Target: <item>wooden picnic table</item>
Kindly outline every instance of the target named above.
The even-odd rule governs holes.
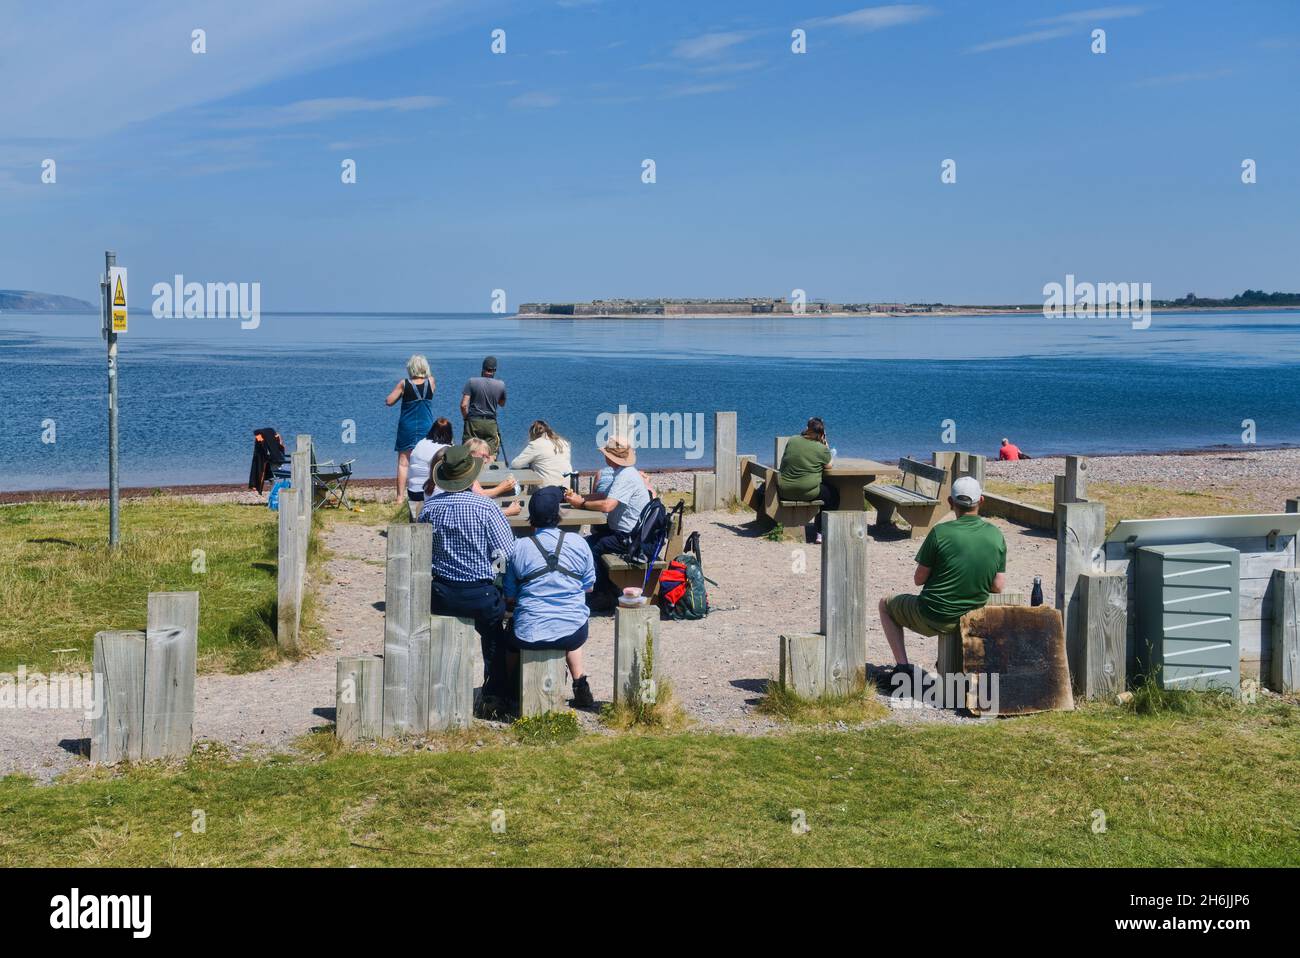
[[[593,510],[577,509],[562,505],[560,516],[559,528],[572,531],[576,531],[584,526],[597,526],[605,524],[608,518],[607,514]],[[522,537],[528,535],[531,529],[526,504],[523,510],[519,515],[507,517],[509,522],[517,537]]]
[[[529,469],[511,469],[503,463],[495,462],[484,467],[480,472],[478,480],[484,486],[496,484],[504,480],[507,475],[513,475],[521,486],[538,486],[541,482],[541,477],[536,471]]]
[[[825,478],[840,492],[840,511],[860,511],[865,508],[864,487],[882,477],[895,477],[901,474],[897,467],[865,458],[837,457],[824,471]]]

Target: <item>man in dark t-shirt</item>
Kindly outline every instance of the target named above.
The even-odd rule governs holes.
[[[506,385],[495,377],[497,369],[497,359],[492,355],[484,359],[480,377],[470,377],[463,389],[460,407],[464,424],[462,436],[462,444],[472,438],[480,438],[488,443],[493,456],[497,456],[500,446],[500,438],[497,419],[498,409],[506,404]]]
[[[974,477],[961,477],[954,482],[948,501],[956,515],[954,520],[938,524],[931,529],[918,552],[914,583],[922,588],[920,594],[895,594],[882,599],[879,605],[882,628],[899,667],[909,667],[902,634],[905,627],[924,636],[933,636],[956,631],[962,614],[986,605],[989,593],[1002,593],[1005,584],[1006,544],[1000,530],[977,515],[983,492]]]

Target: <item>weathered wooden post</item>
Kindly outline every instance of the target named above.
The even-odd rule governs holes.
[[[314,490],[313,485],[313,462],[312,441],[310,435],[298,435],[297,440],[297,449],[291,456],[291,483],[297,491],[297,549],[299,588],[298,600],[300,608],[304,597],[311,528]]]
[[[382,733],[384,737],[421,733],[427,730],[429,711],[432,527],[426,523],[401,523],[388,526],[385,584],[385,618]]]
[[[773,468],[779,471],[784,452],[791,436],[777,435],[774,441],[774,449]]]
[[[825,636],[826,692],[833,695],[847,694],[856,690],[858,679],[866,664],[867,596],[867,519],[864,511],[839,511],[822,513],[823,532],[821,578],[821,633]]]
[[[141,756],[144,698],[146,647],[146,634],[138,631],[102,631],[94,636],[92,672],[96,679],[96,713],[92,719],[90,761],[99,764],[113,764],[123,760],[138,761]]]
[[[430,732],[469,727],[473,716],[474,653],[477,637],[472,619],[439,615],[432,615],[430,619],[430,635],[428,711],[427,728]]]
[[[1088,501],[1087,493],[1088,485],[1087,469],[1088,465],[1087,457],[1077,456],[1066,456],[1065,461],[1066,470],[1063,489],[1063,501],[1072,503]]]
[[[1056,608],[1062,612],[1067,649],[1083,642],[1080,633],[1079,603],[1076,594],[1077,580],[1082,572],[1105,572],[1105,561],[1103,547],[1106,529],[1106,512],[1104,504],[1091,502],[1057,504],[1055,513],[1057,530],[1055,597]]]
[[[739,485],[737,469],[737,414],[733,412],[715,412],[715,458],[716,492],[717,500],[721,506],[726,506],[734,499],[739,498]]]
[[[698,513],[712,511],[717,508],[716,483],[716,473],[695,472],[693,476],[694,483],[693,490],[693,511]]]
[[[192,752],[199,613],[199,592],[169,592],[148,594],[144,677],[141,757],[146,760],[160,758],[184,758]]]
[[[383,666],[383,659],[374,655],[338,658],[336,664],[336,737],[346,744],[382,738]]]
[[[1112,698],[1125,690],[1127,679],[1127,575],[1122,572],[1096,572],[1084,571],[1079,574],[1077,581],[1078,625],[1073,633],[1066,632],[1066,647],[1067,659],[1075,696],[1083,698]]]
[[[779,678],[781,687],[790,689],[798,696],[810,699],[820,698],[826,692],[826,636],[819,634],[780,635]]]
[[[642,681],[654,678],[655,654],[659,633],[659,610],[653,606],[627,607],[618,606],[615,612],[614,659],[614,681],[613,700],[614,704],[634,698],[639,695]],[[648,664],[651,674],[646,674]]]
[[[1278,693],[1294,693],[1300,690],[1300,606],[1300,569],[1274,569],[1271,582],[1273,615],[1271,637],[1271,660],[1266,674],[1270,677],[1270,687]]]
[[[520,717],[530,717],[561,710],[564,706],[564,682],[566,655],[562,649],[521,649],[520,654]]]
[[[300,576],[299,552],[301,547],[299,533],[298,491],[291,485],[280,490],[278,502],[277,600],[277,643],[281,650],[292,652],[297,650],[299,643],[300,609],[303,587]]]

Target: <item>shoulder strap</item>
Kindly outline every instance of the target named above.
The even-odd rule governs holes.
[[[528,573],[519,580],[520,584],[526,583],[542,576],[557,572],[581,581],[582,576],[563,566],[559,562],[562,551],[566,530],[560,530],[559,535],[554,552],[548,552],[535,535],[528,537],[543,558],[545,565]]]

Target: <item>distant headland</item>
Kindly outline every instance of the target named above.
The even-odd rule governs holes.
[[[604,299],[588,302],[555,303],[537,302],[520,304],[517,318],[579,318],[600,319],[623,318],[715,318],[807,315],[815,317],[937,315],[992,315],[1042,311],[1044,303],[983,305],[932,303],[832,303],[818,300],[796,303],[786,299],[748,297],[731,299],[683,298],[635,299]],[[1204,298],[1192,293],[1175,300],[1152,299],[1151,308],[1163,310],[1212,309],[1261,309],[1300,308],[1300,293],[1266,293],[1261,290],[1247,290],[1231,298]]]
[[[71,297],[54,294],[22,290],[0,290],[0,311],[9,312],[31,312],[94,311],[97,307],[92,303]]]

